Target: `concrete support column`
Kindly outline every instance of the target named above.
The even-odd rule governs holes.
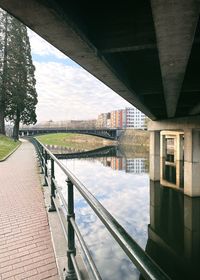
[[[162,184],[163,174],[163,164],[165,160],[166,154],[166,150],[167,148],[165,135],[162,134],[162,132],[160,132],[160,180]]]
[[[184,143],[183,136],[182,134],[178,134],[176,138],[176,159],[177,161],[181,161],[183,160],[184,148]]]
[[[154,181],[159,181],[160,179],[160,132],[158,131],[151,131],[150,134],[150,179]]]
[[[186,129],[184,132],[184,138],[185,136],[184,145],[184,193],[190,196],[200,196],[200,130]]]

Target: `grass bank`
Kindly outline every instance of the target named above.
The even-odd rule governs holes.
[[[53,134],[48,134],[35,137],[44,144],[49,145],[55,145],[63,147],[70,147],[79,149],[80,148],[85,150],[89,150],[92,148],[98,148],[107,145],[113,145],[114,141],[109,140],[94,136],[80,134],[68,133],[57,133]]]
[[[12,139],[4,135],[1,135],[0,133],[0,161],[4,160],[9,154],[13,152],[20,143],[20,141],[16,141],[16,142]]]

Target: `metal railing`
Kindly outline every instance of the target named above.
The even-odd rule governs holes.
[[[146,253],[116,220],[73,174],[69,169],[65,166],[41,143],[32,137],[32,141],[36,147],[40,162],[41,172],[44,173],[44,185],[49,185],[51,192],[50,199],[51,203],[49,211],[57,211],[63,230],[68,245],[67,252],[68,261],[67,266],[67,271],[65,279],[82,279],[75,256],[76,255],[75,240],[75,233],[76,235],[91,271],[93,275],[94,279],[98,280],[102,279],[92,258],[85,242],[75,221],[74,204],[74,187],[76,188],[111,234],[132,262],[137,268],[145,279],[156,279],[161,280],[170,279],[150,257]],[[55,162],[66,175],[66,180],[68,196],[67,203],[64,198],[60,188],[55,179],[55,173],[54,166]],[[67,214],[67,229],[64,224],[60,213],[57,197],[59,197]],[[49,169],[48,159],[51,163],[50,168]]]

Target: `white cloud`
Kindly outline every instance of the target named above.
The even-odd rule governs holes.
[[[78,65],[73,62],[66,56],[43,39],[38,35],[29,29],[28,29],[34,65],[36,66],[36,70],[35,74],[37,83],[36,85],[38,96],[37,114],[38,118],[38,122],[51,119],[55,120],[78,119],[89,119],[96,118],[98,114],[116,109],[124,108],[126,106],[131,106],[130,104]]]
[[[38,102],[37,109],[38,121],[51,119],[55,120],[72,119],[87,119],[96,118],[98,114],[131,105],[123,99],[102,83],[95,78],[84,69],[71,66],[56,62],[38,62],[34,62],[36,69],[36,80],[37,82],[36,86],[38,94]]]
[[[42,38],[34,32],[32,30],[28,29],[28,33],[30,41],[31,46],[31,50],[32,54],[43,56],[44,55],[52,55],[58,58],[62,58],[66,59],[67,57],[61,52],[54,47]]]
[[[147,231],[149,222],[149,178],[147,174],[138,175],[138,174],[119,172],[104,166],[99,162],[82,159],[76,159],[72,160],[62,160],[63,164],[74,174],[116,219],[144,250],[145,248],[148,236]],[[124,253],[117,244],[91,209],[79,194],[75,187],[75,195],[76,221],[85,240],[91,251],[96,264],[105,279],[124,279],[129,280],[134,279],[138,279],[138,272],[132,264],[128,260]],[[59,185],[63,185],[63,192],[65,197],[67,197],[67,192],[65,179],[66,177],[60,170],[56,168],[56,175]],[[109,269],[112,265],[112,270]]]

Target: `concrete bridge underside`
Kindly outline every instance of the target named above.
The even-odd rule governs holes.
[[[153,120],[168,119],[180,117],[187,117],[200,114],[200,85],[199,72],[200,54],[199,50],[200,40],[199,0],[176,0],[172,1],[160,0],[136,0],[120,2],[103,0],[99,3],[92,1],[32,0],[27,1],[21,0],[0,0],[0,6],[15,16],[37,33],[87,70],[143,112]]]
[[[153,120],[149,127],[151,132],[150,155],[150,178],[155,181],[160,179],[160,158],[162,154],[160,147],[160,131],[182,131],[184,142],[184,193],[190,196],[200,196],[199,176],[200,172],[200,141],[200,81],[199,76],[200,54],[200,0],[175,0],[171,1],[161,0],[130,0],[122,2],[110,1],[102,1],[98,3],[93,1],[31,0],[27,1],[19,0],[0,0],[0,6],[15,16],[37,33],[91,73],[140,110]],[[179,139],[174,134],[174,139]]]

